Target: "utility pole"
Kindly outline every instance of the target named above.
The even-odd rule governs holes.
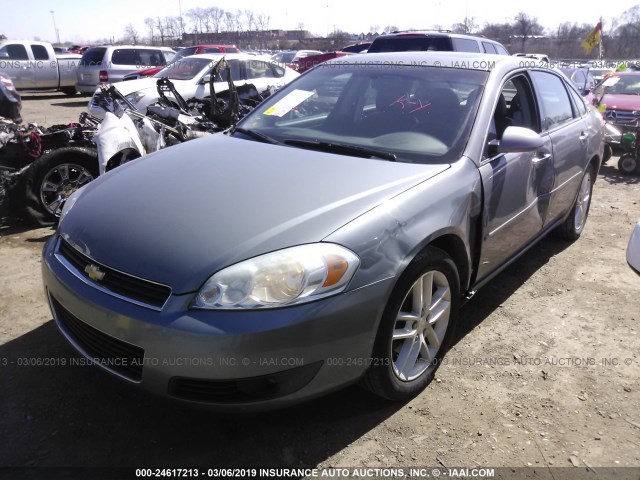
[[[49,12],[51,13],[54,27],[54,30],[56,34],[57,43],[59,46],[60,42],[60,38],[59,31],[56,25],[54,12],[53,10]]]

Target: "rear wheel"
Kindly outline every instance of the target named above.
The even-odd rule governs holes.
[[[631,175],[636,173],[640,173],[640,165],[637,157],[635,153],[626,153],[619,158],[618,167],[621,172],[626,175]]]
[[[36,226],[49,226],[55,224],[59,210],[66,199],[74,192],[94,179],[98,176],[98,162],[96,150],[74,147],[69,147],[51,151],[44,155],[33,163],[25,175],[23,189],[25,201],[23,209],[23,217],[30,223]]]
[[[418,394],[432,381],[450,342],[455,328],[459,299],[459,279],[456,266],[449,256],[440,249],[429,247],[415,259],[400,278],[386,307],[375,341],[372,365],[367,372],[364,380],[365,386],[378,396],[393,400],[406,400]]]
[[[556,231],[559,236],[567,240],[573,241],[578,239],[584,229],[587,219],[590,207],[594,176],[594,169],[593,164],[589,164],[585,172],[576,197],[572,210],[564,223],[560,225]]]
[[[75,96],[77,93],[77,89],[76,91],[75,87],[62,87],[61,90],[65,95],[70,96]]]

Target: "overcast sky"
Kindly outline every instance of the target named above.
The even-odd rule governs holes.
[[[178,16],[181,8],[183,14],[191,8],[217,6],[227,11],[249,10],[270,15],[270,28],[295,29],[302,23],[305,29],[322,36],[337,29],[353,33],[368,32],[372,26],[394,25],[402,29],[415,28],[430,28],[437,25],[447,28],[463,19],[466,13],[478,24],[511,22],[517,13],[522,11],[533,17],[545,28],[554,28],[564,22],[597,24],[598,17],[603,16],[606,31],[614,18],[621,18],[621,14],[640,0],[608,0],[604,2],[566,2],[555,0],[485,0],[481,1],[463,0],[396,0],[384,3],[385,9],[372,1],[322,0],[315,2],[299,0],[272,0],[268,2],[257,0],[28,0],[22,9],[13,1],[11,8],[4,8],[0,20],[0,32],[11,39],[31,39],[38,37],[43,40],[55,41],[54,17],[62,42],[83,43],[97,39],[122,37],[126,25],[131,22],[142,36],[148,34],[143,20],[148,17]]]

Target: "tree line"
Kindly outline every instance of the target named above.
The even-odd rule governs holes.
[[[271,19],[269,15],[246,10],[227,11],[215,6],[205,8],[193,8],[178,16],[150,17],[143,20],[148,30],[141,35],[131,23],[126,26],[122,41],[135,44],[144,43],[177,47],[182,46],[185,33],[195,34],[195,39],[200,34],[224,34],[225,41],[234,43],[241,48],[314,48],[325,49],[338,48],[354,41],[356,36],[368,37],[397,30],[392,24],[382,28],[376,25],[371,27],[367,36],[356,32],[351,34],[338,30],[322,38],[301,38],[294,42],[271,41],[266,33],[270,28]],[[438,25],[432,27],[437,30],[447,29],[457,33],[477,34],[501,42],[512,52],[543,53],[553,58],[573,58],[578,59],[597,58],[597,48],[590,52],[584,50],[582,43],[595,27],[598,19],[591,24],[570,22],[564,22],[553,28],[546,28],[535,18],[521,11],[511,22],[477,24],[474,17],[467,17],[449,27]],[[640,58],[640,5],[635,5],[626,11],[618,18],[604,23],[601,35],[605,58]],[[298,29],[304,31],[304,24],[299,23]]]

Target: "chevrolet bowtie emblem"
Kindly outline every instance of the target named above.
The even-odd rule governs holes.
[[[99,267],[93,264],[88,264],[84,269],[85,273],[87,273],[88,277],[93,280],[96,281],[100,281],[104,278],[105,274],[103,271],[101,271]]]

